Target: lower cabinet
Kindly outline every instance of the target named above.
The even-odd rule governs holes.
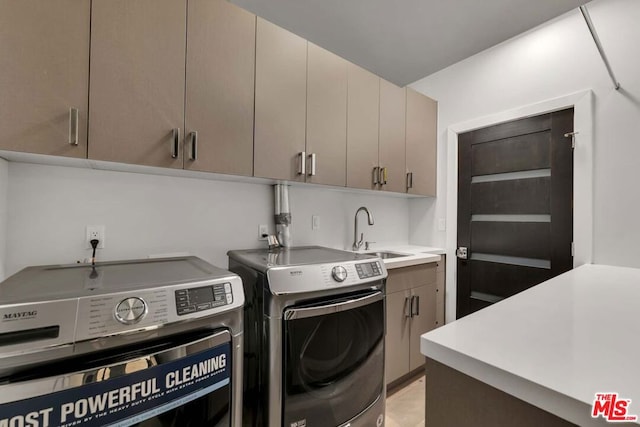
[[[420,367],[425,363],[425,358],[420,352],[420,336],[438,326],[437,311],[437,298],[439,291],[437,291],[437,263],[430,263],[388,270],[389,275],[386,286],[386,317],[385,368],[387,385]]]

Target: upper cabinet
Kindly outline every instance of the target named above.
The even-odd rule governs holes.
[[[397,192],[406,192],[405,153],[406,95],[406,90],[380,78],[380,107],[379,130],[379,176],[378,183],[382,190]]]
[[[307,82],[306,155],[307,153],[306,182],[340,186],[346,186],[347,108],[347,61],[309,42],[308,48]]]
[[[347,86],[347,61],[267,21],[258,18],[257,28],[256,65],[254,176],[341,186],[346,186]]]
[[[347,140],[347,187],[366,189],[376,189],[378,177],[378,151],[380,84],[379,77],[349,62],[348,67]]]
[[[55,1],[29,0],[0,0],[0,150],[5,150],[84,158],[87,153],[87,110],[89,66],[90,0],[59,0]]]
[[[253,172],[253,129],[255,46],[255,16],[223,0],[195,0],[187,1],[163,0],[94,0],[92,14],[89,158],[146,165],[189,169],[250,176]]]
[[[89,117],[89,158],[93,159],[176,168],[183,168],[181,134],[184,127],[186,17],[186,0],[92,0],[90,112]]]
[[[406,155],[407,193],[428,196],[436,196],[436,165],[437,151],[436,147],[437,137],[437,102],[407,87],[406,94]]]
[[[410,89],[401,88],[300,37],[223,0],[0,0],[0,150],[78,157],[105,161],[174,168],[430,196],[436,195],[436,140],[437,102]]]
[[[185,137],[185,169],[251,176],[253,172],[254,80],[255,58],[255,36],[256,16],[224,0],[188,0],[188,11],[186,74]]]
[[[307,159],[305,153],[306,115],[307,41],[265,20],[258,18],[256,32],[255,112],[254,147],[254,176],[295,181],[305,181]]]

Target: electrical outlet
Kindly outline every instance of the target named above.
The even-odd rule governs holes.
[[[105,225],[97,225],[90,226],[89,224],[86,228],[86,237],[85,241],[87,250],[92,248],[90,241],[94,239],[98,239],[99,241],[97,248],[102,249],[105,247]]]
[[[316,230],[319,229],[320,225],[320,217],[317,215],[312,215],[312,230]]]
[[[258,240],[265,240],[267,239],[266,235],[268,235],[268,226],[263,224],[261,225],[259,225],[258,238]]]

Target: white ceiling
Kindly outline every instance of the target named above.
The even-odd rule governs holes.
[[[530,29],[587,2],[587,0],[231,0],[232,2],[337,54],[401,86],[413,82]]]

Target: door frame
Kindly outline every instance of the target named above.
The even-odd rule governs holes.
[[[592,90],[585,90],[497,113],[448,126],[447,132],[447,171],[446,220],[448,224],[454,225],[446,235],[446,255],[450,261],[446,263],[446,323],[456,320],[457,278],[457,267],[455,252],[457,246],[458,172],[458,134],[518,119],[526,118],[574,107],[574,121],[575,141],[573,187],[574,207],[573,224],[574,250],[573,267],[592,263],[593,249],[593,153],[594,149],[593,130],[593,112],[594,98]]]

